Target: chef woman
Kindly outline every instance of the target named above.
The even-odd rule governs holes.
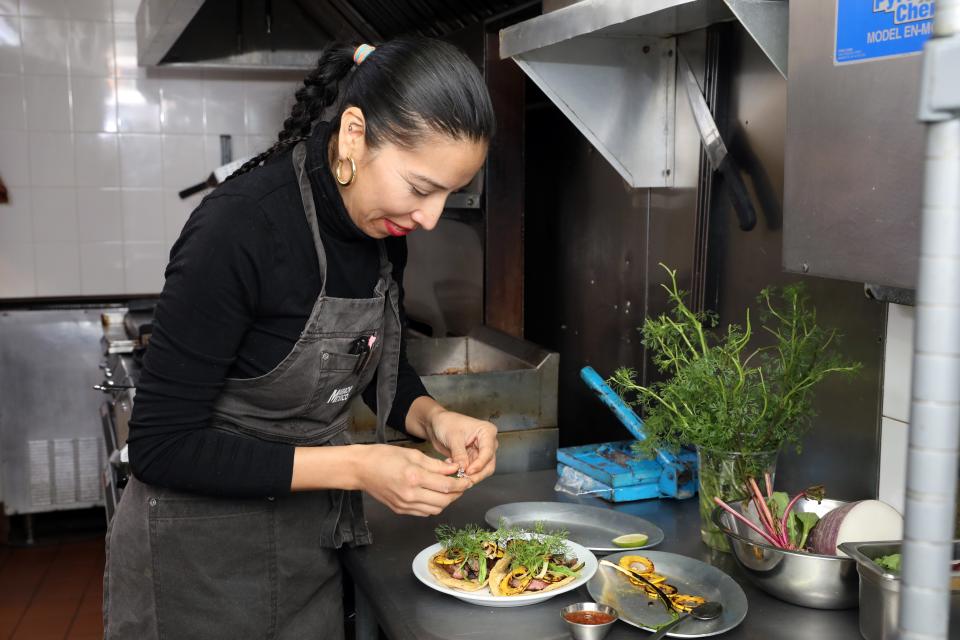
[[[337,638],[344,636],[338,548],[371,543],[360,496],[361,490],[399,514],[435,515],[495,470],[496,426],[445,409],[428,395],[405,356],[401,281],[406,259],[405,234],[435,228],[449,194],[469,183],[483,163],[495,125],[490,99],[478,70],[461,51],[442,41],[405,37],[375,47],[328,47],[304,82],[276,143],[202,201],[172,248],[130,426],[129,449],[132,474],[108,533],[104,607],[106,639]],[[358,394],[376,411],[378,444],[352,445],[347,434],[350,400]],[[386,424],[429,442],[443,459],[384,443]],[[386,530],[377,543],[391,544]]]

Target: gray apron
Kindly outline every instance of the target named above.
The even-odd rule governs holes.
[[[295,493],[275,498],[238,499],[209,497],[147,485],[131,477],[107,533],[107,559],[104,580],[104,619],[106,640],[272,639],[339,638],[344,637],[340,567],[336,548],[368,544],[372,541],[363,513],[360,492],[335,490]],[[380,277],[372,298],[346,299],[326,296],[326,256],[317,225],[316,209],[305,167],[306,150],[303,141],[294,148],[293,157],[303,204],[318,256],[322,288],[305,327],[291,352],[272,371],[253,379],[228,379],[215,404],[211,426],[237,435],[303,446],[348,445],[349,403],[377,375],[377,438],[385,441],[385,422],[395,396],[400,347],[399,294],[383,242],[379,241]],[[361,336],[377,336],[368,357],[351,353],[350,345]]]

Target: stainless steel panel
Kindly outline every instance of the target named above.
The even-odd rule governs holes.
[[[615,38],[582,36],[517,55],[513,59],[537,85],[578,128],[626,181],[633,187],[670,186],[674,185],[675,55],[675,38]]]
[[[790,3],[789,98],[787,126],[784,238],[783,264],[789,271],[913,289],[916,278],[924,128],[916,121],[921,67],[920,56],[909,56],[835,66],[833,60],[836,1],[830,0],[806,0]]]
[[[789,0],[724,0],[727,5],[747,31],[764,51],[783,76],[787,78],[788,37],[789,33]]]
[[[404,273],[405,309],[408,317],[430,326],[433,336],[464,335],[483,323],[483,267],[482,216],[478,214],[467,214],[468,220],[448,219],[449,212],[440,221],[435,229],[429,233],[411,234],[408,239],[408,262]]]
[[[410,363],[420,375],[427,390],[436,400],[449,409],[496,424],[501,432],[557,426],[557,378],[558,356],[531,343],[479,326],[466,338],[421,338],[408,341],[407,352]],[[372,441],[375,431],[375,416],[360,400],[352,405],[354,440]]]
[[[818,312],[818,319],[826,326],[836,327],[844,334],[843,349],[846,356],[864,363],[863,372],[853,381],[828,380],[816,393],[816,416],[812,432],[806,437],[802,456],[788,450],[779,457],[777,482],[793,488],[825,483],[830,498],[849,499],[876,496],[878,479],[880,370],[882,365],[884,305],[865,298],[862,285],[820,278],[803,278],[782,272],[782,251],[790,248],[781,229],[779,204],[783,192],[785,127],[787,119],[787,83],[742,28],[734,31],[734,50],[726,52],[733,67],[727,127],[731,151],[740,161],[752,181],[760,218],[757,227],[745,234],[737,229],[735,217],[723,198],[714,197],[711,270],[717,281],[712,303],[720,314],[721,325],[732,322],[743,323],[744,308],[755,303],[755,298],[762,287],[804,279]],[[857,190],[861,184],[855,175],[845,175],[842,181],[806,185],[809,197],[819,197],[816,192],[831,188]],[[817,128],[810,122],[810,135],[823,139],[827,130],[839,138],[844,136],[829,119],[819,119]],[[833,165],[835,158],[817,156],[813,164]],[[817,40],[817,29],[807,29],[804,37]],[[834,237],[819,238],[822,246],[835,242]],[[893,261],[898,259],[887,250],[883,258]],[[796,68],[791,60],[791,89]],[[853,242],[849,237],[844,242],[847,247]]]
[[[102,503],[99,480],[103,450],[99,409],[103,397],[91,387],[100,382],[101,338],[100,309],[75,309],[71,310],[11,311],[0,313],[0,421],[0,474],[6,514],[28,513],[58,509],[87,507]]]
[[[638,330],[646,314],[664,312],[666,297],[659,285],[666,277],[657,262],[680,268],[683,287],[689,287],[697,198],[696,181],[701,143],[686,100],[676,103],[676,183],[684,186],[672,189],[632,189],[559,112],[541,98],[528,113],[525,287],[525,337],[560,353],[558,405],[562,447],[627,438],[626,430],[580,381],[579,370],[589,363],[604,377],[622,365],[643,369],[646,358]],[[705,36],[703,31],[677,38],[681,49],[696,69],[703,67]]]
[[[588,0],[558,12],[549,12],[509,27],[501,31],[501,57],[511,57],[583,36],[641,36],[668,37],[701,29],[715,22],[733,19],[725,4],[711,0],[646,0],[642,2],[635,0]]]

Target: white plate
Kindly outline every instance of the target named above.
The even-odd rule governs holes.
[[[573,542],[565,541],[569,552],[585,563],[578,578],[558,589],[544,593],[540,592],[515,596],[492,596],[487,588],[473,592],[460,591],[440,584],[428,570],[428,561],[443,547],[438,542],[422,550],[413,560],[412,567],[414,575],[427,586],[440,592],[454,597],[471,604],[492,607],[514,607],[530,605],[545,601],[555,596],[578,588],[591,579],[598,568],[598,560],[589,550]]]

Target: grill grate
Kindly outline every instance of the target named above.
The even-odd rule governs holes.
[[[103,491],[100,479],[100,471],[103,466],[103,446],[99,438],[87,438],[32,440],[27,442],[29,461],[28,467],[31,503],[35,507],[65,506],[102,501]]]

